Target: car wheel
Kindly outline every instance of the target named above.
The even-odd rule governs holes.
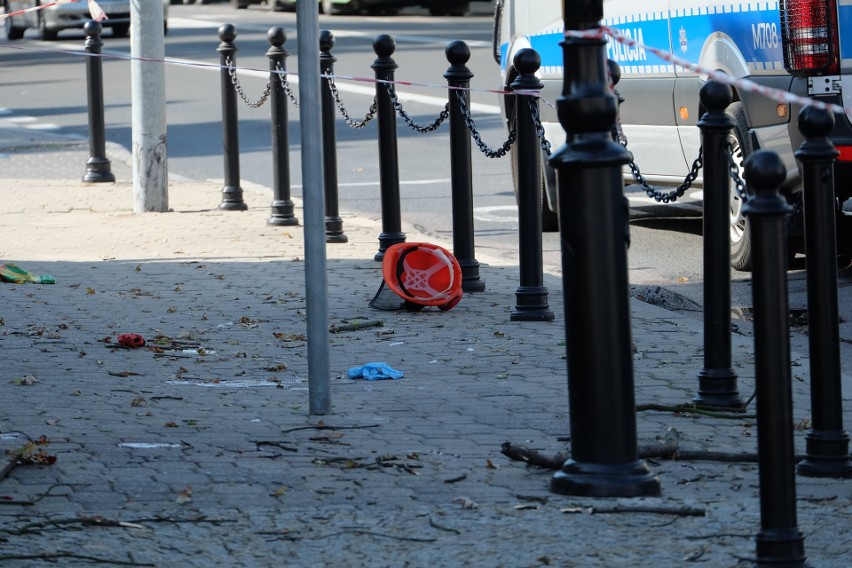
[[[57,39],[58,35],[58,31],[46,27],[46,23],[43,17],[39,17],[39,30],[41,39],[45,41],[53,41]]]
[[[547,194],[547,185],[548,174],[555,175],[554,170],[548,170],[546,163],[546,156],[543,155],[540,164],[541,169],[540,174],[541,183],[540,188],[541,207],[540,211],[542,232],[557,232],[559,228],[558,214],[551,210],[548,205]],[[512,178],[516,204],[519,202],[518,163],[517,152],[510,150]]]
[[[285,6],[276,0],[273,3],[273,11],[278,12],[282,12],[286,10]]]
[[[447,9],[448,15],[456,17],[460,17],[465,15],[469,9],[469,2],[457,2],[452,6]]]
[[[752,244],[750,232],[750,222],[742,213],[743,201],[737,193],[732,182],[729,194],[730,212],[730,248],[731,266],[735,269],[741,271],[751,271],[753,258]],[[735,125],[729,136],[734,161],[741,177],[744,168],[744,164],[751,152],[751,147],[748,135],[748,126],[744,110],[741,102],[734,102],[725,111],[733,118]]]
[[[435,6],[437,7],[429,7],[429,14],[432,16],[443,16],[447,15],[447,9],[443,7],[439,7]]]
[[[248,1],[246,0],[231,0],[231,3],[234,8],[239,9],[247,9],[248,7]]]
[[[15,40],[22,39],[24,35],[26,28],[23,28],[14,26],[14,21],[12,17],[6,18],[4,23],[5,27],[6,36],[8,40]]]
[[[112,33],[113,37],[121,38],[122,37],[127,37],[129,33],[130,25],[128,24],[117,24],[112,27]]]

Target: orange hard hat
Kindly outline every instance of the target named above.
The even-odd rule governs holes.
[[[462,274],[460,265],[452,253],[437,245],[419,242],[412,243],[398,243],[387,248],[383,258],[382,270],[385,283],[398,295],[407,301],[424,306],[436,306],[443,310],[449,310],[459,302],[462,296]]]

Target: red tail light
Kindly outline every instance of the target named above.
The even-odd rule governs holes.
[[[836,0],[780,0],[780,11],[784,61],[785,67],[792,75],[805,76],[839,73],[837,18]]]

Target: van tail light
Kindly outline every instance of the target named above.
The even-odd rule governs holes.
[[[794,76],[807,76],[839,73],[837,14],[836,0],[781,0],[779,4],[785,69]]]

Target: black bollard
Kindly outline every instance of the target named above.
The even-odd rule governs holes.
[[[86,163],[86,172],[81,181],[95,183],[115,181],[115,177],[112,173],[110,160],[106,156],[102,61],[100,56],[103,44],[101,38],[102,25],[98,21],[90,20],[84,24],[84,32],[86,36],[85,50],[89,55],[86,59],[88,103],[89,138],[90,156]]]
[[[526,94],[517,94],[515,105],[517,137],[514,149],[516,154],[517,166],[519,237],[519,262],[520,284],[516,291],[516,307],[509,317],[513,321],[552,321],[555,314],[549,309],[548,292],[543,280],[542,239],[541,209],[542,205],[541,151],[533,109],[538,109],[538,97]],[[514,56],[514,65],[521,75],[510,85],[514,91],[538,91],[544,87],[535,75],[541,64],[540,56],[533,49],[522,49]]]
[[[218,34],[221,42],[217,49],[220,55],[221,98],[222,102],[223,127],[224,175],[224,185],[222,193],[222,200],[218,208],[224,210],[244,211],[248,208],[243,199],[243,191],[240,185],[239,145],[238,130],[237,92],[229,71],[231,67],[235,68],[237,47],[233,43],[237,35],[237,29],[231,24],[224,24],[218,28]]]
[[[450,161],[451,167],[453,238],[453,252],[459,262],[462,272],[462,289],[466,292],[477,292],[485,290],[485,284],[480,278],[479,269],[480,265],[475,257],[473,211],[473,192],[470,133],[466,124],[459,96],[463,98],[468,109],[470,105],[469,85],[473,74],[466,65],[471,55],[469,47],[463,41],[457,40],[449,43],[446,49],[446,56],[451,65],[444,75],[448,82],[449,88]]]
[[[807,138],[795,155],[803,163],[804,207],[810,363],[810,378],[812,427],[806,435],[806,458],[797,465],[800,475],[819,477],[852,477],[852,462],[849,455],[849,436],[843,429],[843,421],[838,304],[838,285],[834,177],[834,161],[839,152],[827,138],[835,123],[834,115],[827,111],[808,106],[799,113],[799,129]]]
[[[732,89],[726,84],[709,80],[700,90],[700,102],[707,111],[698,122],[702,136],[704,183],[703,219],[704,305],[704,367],[699,373],[699,387],[694,402],[701,406],[731,409],[743,409],[743,403],[737,389],[737,376],[732,367],[731,308],[730,227],[730,209],[729,194],[731,182],[729,172],[728,134],[735,124],[725,109],[732,101]]]
[[[286,31],[281,27],[271,27],[267,33],[267,38],[270,44],[267,54],[270,64],[270,94],[272,133],[273,177],[273,200],[271,204],[271,213],[266,225],[279,226],[294,226],[300,223],[294,214],[294,206],[290,192],[290,179],[287,98],[282,81],[286,76],[286,60],[289,54],[283,46],[286,41]]]
[[[761,517],[761,529],[756,538],[757,565],[791,566],[805,566],[804,535],[797,529],[795,472],[787,290],[787,238],[785,216],[792,210],[778,190],[786,176],[786,168],[777,154],[763,149],[750,156],[745,165],[745,178],[756,194],[743,205],[743,214],[750,218],[754,263],[752,276],[753,288],[757,419]]]
[[[374,40],[373,47],[377,57],[371,67],[375,72],[376,83],[376,97],[381,194],[382,222],[382,231],[379,236],[379,249],[374,259],[382,262],[386,249],[395,244],[405,242],[406,237],[401,228],[400,186],[399,181],[396,115],[388,89],[393,89],[394,72],[398,66],[392,57],[396,47],[395,39],[383,33]]]
[[[321,96],[325,198],[325,237],[327,243],[347,243],[348,239],[343,230],[343,221],[339,214],[338,200],[337,154],[336,131],[336,111],[329,77],[333,76],[336,59],[331,52],[335,41],[332,32],[328,30],[321,30],[319,43],[320,47]]]
[[[623,205],[622,167],[631,159],[626,149],[612,140],[611,131],[617,112],[617,102],[609,91],[605,53],[606,41],[600,38],[582,38],[566,35],[563,46],[565,76],[562,95],[556,105],[568,142],[551,155],[550,162],[558,171],[560,228],[568,372],[571,456],[551,480],[551,491],[559,494],[604,497],[626,497],[659,495],[660,483],[638,457],[626,243],[623,235],[627,213]],[[566,31],[598,28],[603,15],[602,0],[562,0]]]

